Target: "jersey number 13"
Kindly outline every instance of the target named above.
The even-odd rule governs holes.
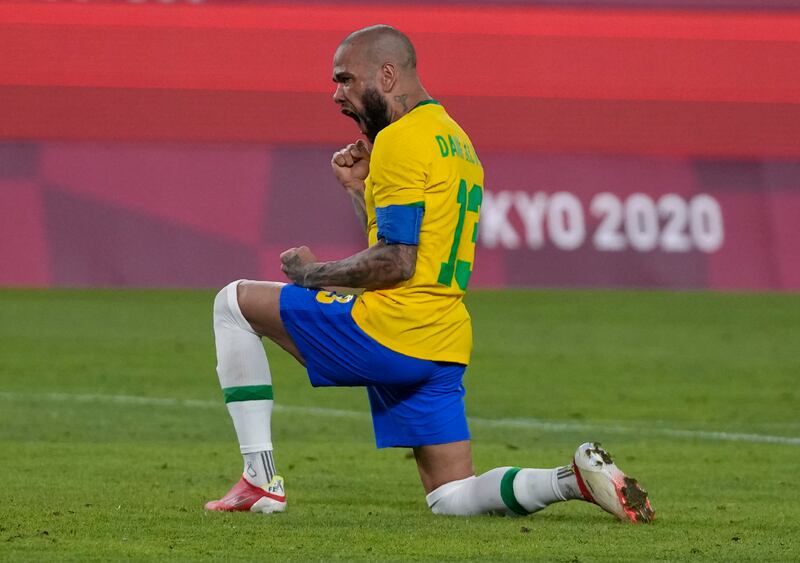
[[[460,290],[466,290],[472,271],[472,262],[474,255],[474,248],[477,241],[479,212],[482,203],[483,189],[480,185],[474,183],[468,191],[466,180],[462,179],[459,185],[457,199],[459,206],[458,221],[454,233],[453,242],[449,252],[447,261],[441,263],[438,279],[438,284],[452,286],[454,278]],[[459,251],[461,247],[462,255],[467,254],[471,260],[459,259]],[[471,225],[472,229],[466,228],[468,219],[472,219]],[[464,250],[469,250],[468,255]],[[471,245],[468,249],[465,245]]]

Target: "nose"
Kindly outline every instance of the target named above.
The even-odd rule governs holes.
[[[342,93],[342,84],[338,82],[335,91],[333,95],[333,101],[337,104],[342,105],[340,104],[344,103],[345,99]]]

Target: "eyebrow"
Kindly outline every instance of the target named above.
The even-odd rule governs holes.
[[[344,80],[348,78],[352,78],[354,76],[350,73],[345,71],[341,71],[334,74],[332,80],[336,83],[342,82]]]

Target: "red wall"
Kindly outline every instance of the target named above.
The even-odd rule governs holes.
[[[351,122],[339,115],[331,101],[330,63],[335,46],[351,29],[377,22],[391,23],[408,33],[418,49],[419,70],[428,89],[469,132],[488,172],[474,285],[630,286],[800,289],[800,16],[797,12],[618,10],[432,5],[406,7],[323,4],[191,6],[0,3],[0,265],[0,285],[216,285],[238,276],[276,277],[277,252],[288,246],[309,242],[330,259],[360,247],[359,232],[345,220],[350,209],[327,172],[330,151],[356,136]]]

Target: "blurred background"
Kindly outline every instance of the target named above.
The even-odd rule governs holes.
[[[330,153],[358,136],[357,129],[332,103],[331,61],[336,46],[351,30],[374,23],[389,23],[407,33],[416,46],[422,82],[471,136],[487,174],[473,287],[644,287],[795,291],[800,289],[800,2],[787,0],[540,1],[523,4],[499,1],[387,2],[362,3],[222,1],[0,2],[0,286],[46,286],[216,287],[236,278],[282,279],[277,255],[288,247],[307,244],[323,259],[343,258],[364,246],[348,200],[329,172]]]

